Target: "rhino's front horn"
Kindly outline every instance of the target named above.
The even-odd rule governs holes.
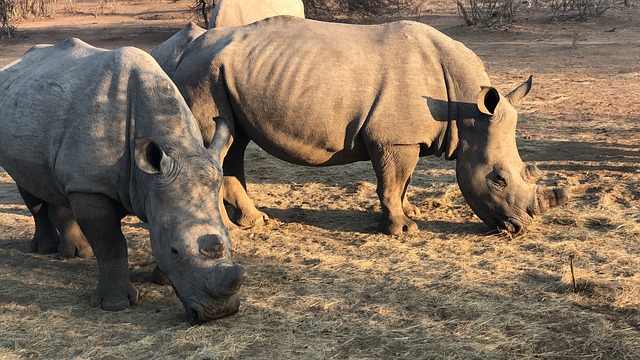
[[[220,287],[218,293],[224,296],[230,296],[238,292],[241,286],[247,277],[245,269],[240,265],[232,265],[224,268],[222,272],[222,280],[216,285]]]
[[[536,197],[537,197],[536,201],[537,205],[533,213],[542,213],[554,207],[561,205],[565,203],[569,200],[571,196],[569,190],[565,187],[552,189],[550,188],[546,188],[538,187]]]

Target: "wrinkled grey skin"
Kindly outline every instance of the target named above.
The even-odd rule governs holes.
[[[158,63],[165,72],[171,77],[183,53],[191,42],[207,31],[191,22],[166,41],[155,47],[150,54]]]
[[[530,223],[534,215],[568,201],[568,189],[548,189],[535,185],[537,169],[533,165],[525,167],[518,154],[515,138],[517,115],[513,106],[528,93],[532,81],[525,82],[507,96],[502,96],[491,86],[482,62],[472,51],[427,25],[405,21],[372,26],[327,23],[290,17],[275,17],[242,27],[209,30],[188,47],[172,77],[200,124],[205,142],[212,138],[214,131],[211,119],[218,116],[231,120],[233,142],[224,160],[223,198],[236,209],[233,221],[243,226],[257,225],[266,219],[266,215],[255,208],[245,191],[244,151],[250,140],[274,156],[291,163],[312,166],[330,166],[370,159],[378,179],[378,192],[383,212],[383,230],[390,234],[414,231],[418,227],[409,217],[419,214],[419,209],[406,200],[405,192],[419,156],[434,155],[457,160],[457,180],[465,198],[475,213],[491,228],[502,228],[518,234]]]
[[[98,262],[99,278],[97,287],[91,296],[91,304],[112,311],[121,310],[136,302],[137,294],[128,276],[127,246],[120,227],[120,220],[127,214],[133,214],[148,223],[153,253],[159,266],[168,277],[184,305],[188,322],[198,323],[236,313],[239,306],[237,292],[246,276],[243,268],[230,261],[230,236],[220,217],[218,195],[222,179],[220,163],[221,152],[228,140],[229,129],[223,121],[218,121],[217,134],[206,149],[197,123],[172,82],[149,55],[135,48],[123,48],[112,51],[95,48],[77,39],[69,39],[54,46],[48,45],[34,47],[17,61],[0,70],[0,164],[14,179],[34,215],[37,237],[53,228],[41,206],[51,204],[62,209],[69,209],[93,249]]]
[[[281,15],[287,15],[305,18],[304,5],[301,0],[219,0],[213,9],[209,23],[209,29],[216,28],[245,25],[270,17]]]

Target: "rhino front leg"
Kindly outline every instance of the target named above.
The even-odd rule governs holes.
[[[416,206],[410,203],[407,198],[406,196],[406,192],[408,188],[409,184],[411,180],[411,176],[410,176],[406,183],[402,194],[402,198],[403,210],[406,215],[410,217],[416,217],[420,215],[421,213],[420,209]]]
[[[404,232],[412,232],[418,229],[417,224],[406,215],[405,212],[416,213],[410,209],[414,206],[405,201],[404,198],[410,177],[418,161],[419,149],[419,145],[404,145],[402,146],[381,146],[371,151],[371,159],[378,180],[377,193],[380,200],[384,218],[383,221],[383,230],[390,235],[402,234]],[[409,208],[406,204],[410,204]]]
[[[244,168],[244,157],[246,148],[250,140],[237,128],[236,135],[225,157],[223,165],[223,184],[222,188],[224,200],[234,208],[233,222],[243,227],[253,227],[263,225],[268,218],[266,214],[258,210],[249,196],[246,191],[246,184]]]
[[[44,254],[56,252],[58,250],[59,240],[58,234],[54,225],[51,221],[48,215],[50,204],[38,198],[19,186],[18,188],[19,192],[25,204],[28,208],[34,219],[35,225],[35,233],[30,244],[30,251]]]
[[[101,194],[74,193],[69,196],[74,216],[92,248],[97,260],[99,272],[99,278],[96,290],[92,293],[90,301],[92,306],[99,307],[109,311],[119,311],[137,302],[137,293],[129,279],[128,256],[126,241],[121,231],[120,221],[126,213],[118,203]]]
[[[59,253],[64,257],[71,258],[76,256],[82,258],[88,258],[94,255],[91,247],[84,236],[78,224],[73,216],[71,208],[58,206],[49,206],[49,216],[55,225],[60,235],[60,242],[58,248]]]

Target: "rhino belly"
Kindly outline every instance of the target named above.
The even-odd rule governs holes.
[[[247,117],[242,116],[239,120],[240,126],[245,134],[261,148],[273,156],[290,163],[309,166],[325,166],[346,164],[370,159],[363,142],[357,131],[350,131],[350,125],[327,124],[323,121],[307,121],[303,123],[296,119],[272,117],[267,114],[253,114],[253,119],[260,120],[249,121]]]

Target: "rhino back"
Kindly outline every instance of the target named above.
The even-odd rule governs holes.
[[[20,186],[49,202],[67,204],[67,194],[74,192],[102,193],[121,203],[131,211],[129,193],[131,163],[129,141],[130,137],[154,135],[169,116],[155,116],[149,106],[143,106],[155,89],[141,89],[141,82],[157,82],[162,87],[168,88],[169,95],[155,102],[161,104],[175,98],[183,102],[169,79],[149,55],[138,49],[126,48],[110,51],[95,48],[76,39],[71,39],[54,46],[35,49],[29,52],[18,62],[2,70],[0,106],[3,110],[0,124],[5,130],[0,135],[0,163]],[[183,109],[168,115],[184,115],[189,111]],[[165,134],[172,131],[160,130]],[[138,102],[143,105],[132,105]],[[143,79],[151,77],[151,81]]]
[[[470,87],[476,95],[482,85],[488,85],[489,81],[479,58],[462,44],[425,25],[407,21],[371,26],[363,26],[325,23],[288,17],[275,17],[248,26],[225,32],[210,30],[189,50],[196,61],[179,68],[184,73],[173,78],[179,84],[187,79],[187,73],[197,68],[207,68],[206,63],[216,64],[224,79],[233,107],[234,115],[251,139],[266,150],[275,149],[277,156],[291,162],[312,165],[324,165],[362,160],[363,141],[400,144],[424,144],[427,148],[436,142],[441,148],[443,140],[438,138],[450,126],[449,101],[452,97],[459,100]]]
[[[206,30],[192,23],[186,24],[186,26],[164,42],[155,47],[150,54],[158,63],[165,72],[170,76],[172,76],[183,53],[191,42],[204,33]]]

